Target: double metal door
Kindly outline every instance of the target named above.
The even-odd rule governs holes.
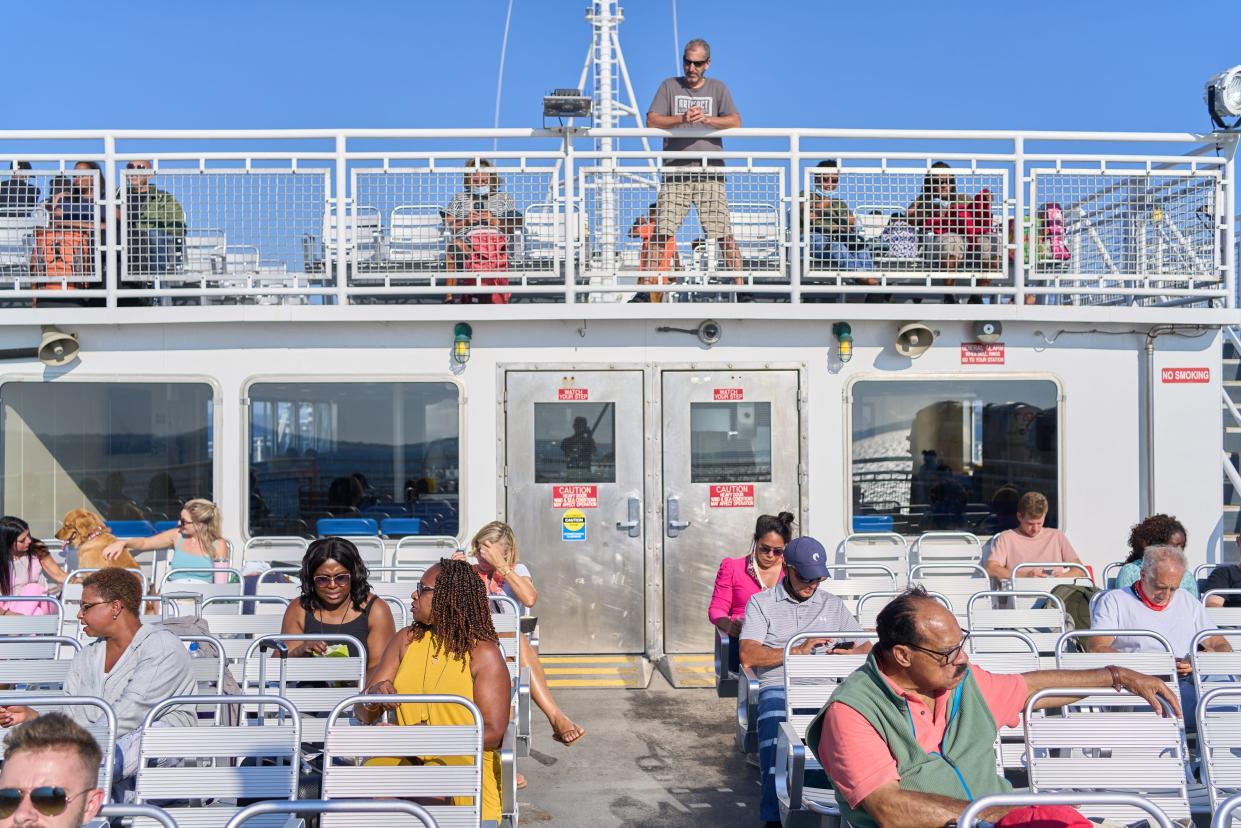
[[[756,516],[790,510],[800,519],[802,432],[799,417],[799,376],[796,370],[664,370],[651,374],[636,369],[597,371],[512,370],[505,374],[505,513],[518,538],[521,558],[531,566],[541,598],[537,606],[545,653],[705,653],[711,650],[712,634],[706,613],[721,558],[748,553]],[[660,430],[660,452],[648,451],[647,428]],[[647,395],[656,398],[659,414],[646,423]]]

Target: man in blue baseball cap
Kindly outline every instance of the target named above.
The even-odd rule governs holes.
[[[779,806],[775,791],[775,752],[779,725],[785,718],[785,701],[783,664],[785,644],[797,634],[808,631],[861,632],[862,628],[840,599],[819,586],[829,576],[827,552],[820,542],[810,537],[800,537],[792,540],[784,549],[784,579],[773,587],[751,597],[747,605],[739,646],[740,664],[754,671],[759,680],[758,719],[759,764],[762,782],[760,817],[768,824],[780,825]],[[809,654],[817,650],[844,652],[831,638],[810,638],[793,649],[796,654]],[[859,650],[870,648],[868,643]]]

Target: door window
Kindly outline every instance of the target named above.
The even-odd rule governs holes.
[[[691,483],[728,482],[769,482],[772,478],[771,449],[771,408],[769,402],[713,402],[690,404],[691,454]]]
[[[615,403],[557,402],[555,403],[534,403],[535,483],[613,483],[616,479],[615,456]]]

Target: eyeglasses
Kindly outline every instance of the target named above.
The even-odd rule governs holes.
[[[435,589],[435,587],[425,585],[420,582],[415,586],[415,595],[420,598],[422,594],[428,592],[433,592]]]
[[[103,604],[111,603],[111,601],[95,601],[97,602],[81,603],[79,610],[81,614],[84,614],[96,606]]]
[[[709,63],[709,59],[699,60],[692,60],[686,57],[684,60],[685,65],[701,69]]]
[[[341,572],[334,575],[317,575],[313,577],[313,582],[317,587],[340,586],[350,583],[351,579],[351,573],[347,572]]]
[[[14,788],[16,787],[0,788],[0,819],[6,819],[13,815],[28,793],[35,809],[45,816],[57,816],[64,812],[69,802],[94,789],[89,787],[70,796],[62,786],[39,786],[30,789]]]
[[[763,544],[758,544],[757,550],[766,554],[781,556],[784,554],[784,547],[774,547]]]
[[[964,648],[970,637],[970,631],[965,631],[959,644],[947,651],[936,650],[912,644],[904,644],[909,648],[923,652],[937,657],[942,660],[942,664],[946,665],[954,662]]]

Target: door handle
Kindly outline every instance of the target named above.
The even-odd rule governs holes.
[[[679,499],[675,497],[668,497],[666,501],[666,533],[669,538],[674,538],[678,537],[681,531],[691,526],[691,521],[683,521],[679,519]]]
[[[628,500],[628,519],[625,521],[618,521],[615,527],[619,530],[626,530],[628,537],[637,538],[641,536],[641,501],[636,497],[630,497]]]

